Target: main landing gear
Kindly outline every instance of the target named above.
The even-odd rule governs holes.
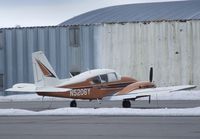
[[[130,108],[131,106],[131,102],[129,101],[134,101],[139,98],[146,97],[148,97],[149,101],[149,105],[151,102],[151,95],[145,95],[141,96],[138,96],[134,98],[130,99],[124,99],[122,102],[122,107],[125,108]]]
[[[131,103],[130,100],[125,100],[127,99],[123,100],[122,105],[123,108],[130,108],[131,107]]]
[[[70,107],[77,107],[77,104],[75,100],[72,100],[70,103]]]

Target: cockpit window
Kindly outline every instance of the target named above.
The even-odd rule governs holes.
[[[102,83],[107,82],[112,82],[118,80],[116,73],[110,73],[106,74],[100,75],[101,81]]]
[[[109,73],[107,74],[108,78],[108,82],[118,81],[116,80],[118,80],[117,77],[116,73]]]
[[[102,74],[104,75],[100,75],[102,83],[107,82],[108,82],[108,78],[107,74]]]
[[[108,82],[113,82],[118,80],[118,77],[116,73],[114,71],[113,73],[103,74],[102,75],[93,77],[92,80],[93,83],[96,84]]]
[[[93,76],[92,82],[96,84],[102,83],[101,82],[101,80],[99,76],[95,76],[94,78]]]

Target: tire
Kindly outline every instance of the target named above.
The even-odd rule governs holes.
[[[131,102],[128,100],[123,100],[122,105],[123,108],[130,108],[131,106]]]
[[[77,104],[75,100],[72,100],[70,104],[70,107],[77,107]]]

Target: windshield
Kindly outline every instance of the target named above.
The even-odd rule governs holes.
[[[102,83],[107,82],[111,82],[119,80],[118,79],[115,73],[110,73],[106,74],[100,75],[101,81]]]
[[[93,83],[96,84],[109,82],[113,82],[119,80],[119,79],[118,75],[114,72],[111,73],[105,74],[104,74],[97,76],[93,77],[92,80]]]

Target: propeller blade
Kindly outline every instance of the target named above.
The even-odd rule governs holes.
[[[149,80],[151,83],[153,80],[153,67],[150,67]]]

